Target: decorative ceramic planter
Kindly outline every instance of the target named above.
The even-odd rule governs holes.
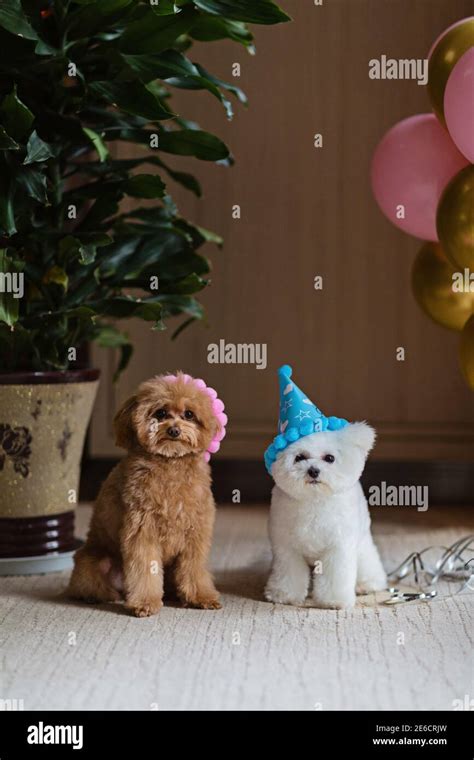
[[[80,466],[85,436],[98,386],[99,370],[73,370],[75,371],[0,374],[0,574],[31,573],[62,569],[70,565],[72,554],[77,545],[74,535],[74,512],[79,488]]]

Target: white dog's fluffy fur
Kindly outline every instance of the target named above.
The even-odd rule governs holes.
[[[316,607],[341,609],[353,607],[357,594],[385,589],[388,581],[370,532],[370,519],[366,500],[359,479],[363,471],[366,458],[375,441],[375,431],[365,423],[353,423],[338,431],[320,432],[306,436],[288,446],[277,458],[271,469],[275,484],[273,489],[269,529],[273,552],[272,571],[265,590],[266,599],[271,602],[302,605],[307,597],[312,574],[312,599]]]

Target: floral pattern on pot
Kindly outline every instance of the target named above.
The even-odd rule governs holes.
[[[27,477],[29,473],[29,461],[31,454],[32,435],[27,427],[17,427],[13,428],[8,424],[0,424],[0,471],[4,468],[6,457],[11,460],[15,472],[20,473],[23,477]]]

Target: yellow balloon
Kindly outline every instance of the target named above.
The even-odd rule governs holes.
[[[469,165],[455,176],[453,180],[449,183],[442,196],[437,210],[437,228],[439,240],[448,258],[456,268],[469,268],[474,271],[474,165]]]
[[[432,106],[436,114],[443,124],[445,124],[444,111],[444,94],[446,85],[451,72],[458,61],[469,48],[474,45],[474,17],[470,17],[451,27],[439,40],[435,46],[429,58],[428,79],[428,91]]]
[[[462,371],[470,388],[474,391],[474,315],[472,315],[465,325],[461,335],[460,354],[460,362]]]
[[[423,245],[414,262],[412,273],[412,284],[415,297],[418,303],[428,316],[437,323],[452,330],[461,331],[468,319],[474,312],[474,292],[470,291],[469,282],[462,292],[458,290],[459,284],[459,273],[456,279],[456,270],[447,259],[441,246],[436,243],[428,242]],[[457,278],[458,286],[453,287]]]

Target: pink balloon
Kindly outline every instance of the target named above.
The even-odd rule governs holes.
[[[470,162],[474,164],[474,46],[461,57],[450,74],[445,90],[444,101],[444,109],[446,124],[452,139],[460,151]]]
[[[377,202],[383,212],[392,223],[406,232],[423,240],[437,241],[436,220],[436,211],[442,192],[452,177],[467,165],[468,161],[457,149],[446,130],[442,127],[433,114],[423,114],[410,117],[398,123],[387,132],[375,150],[371,170],[372,189]]]

